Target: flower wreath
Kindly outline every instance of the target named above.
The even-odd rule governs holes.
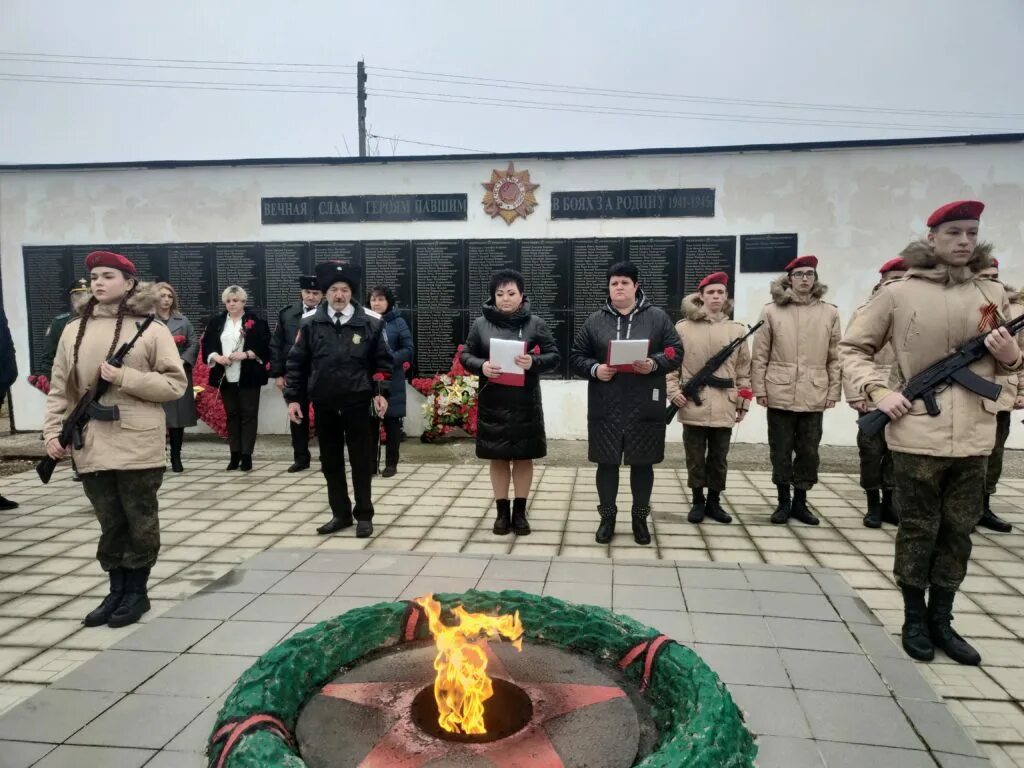
[[[411,385],[428,399],[423,407],[425,418],[424,432],[421,436],[422,442],[433,442],[445,436],[454,428],[461,428],[471,436],[476,436],[478,420],[478,377],[469,373],[461,364],[460,357],[465,345],[459,345],[454,356],[450,372],[423,378],[413,378]]]
[[[631,618],[603,609],[515,591],[492,592],[471,590],[464,593],[434,595],[446,610],[460,604],[472,613],[507,614],[519,611],[528,641],[562,647],[606,665],[614,665],[631,680],[649,701],[659,739],[654,751],[637,764],[637,768],[751,768],[758,750],[739,710],[719,678],[695,652]],[[429,629],[421,608],[413,601],[381,603],[354,609],[297,634],[269,651],[242,675],[218,715],[207,749],[210,768],[255,768],[259,766],[303,768],[306,764],[298,754],[294,735],[300,711],[312,695],[342,670],[356,665],[361,658],[372,652],[429,637]]]

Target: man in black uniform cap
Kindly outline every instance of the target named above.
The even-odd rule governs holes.
[[[271,362],[270,375],[275,378],[278,389],[283,391],[285,385],[286,363],[290,350],[294,344],[302,319],[313,314],[324,297],[315,276],[299,276],[299,283],[301,291],[301,302],[289,305],[280,311],[271,342]],[[309,468],[311,460],[309,448],[309,401],[300,401],[302,420],[298,423],[290,420],[290,429],[294,461],[287,471],[291,473],[302,471]]]

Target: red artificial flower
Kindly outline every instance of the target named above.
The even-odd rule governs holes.
[[[37,376],[35,375],[29,375],[27,380],[30,385],[35,386],[37,378]]]
[[[410,370],[411,366],[412,365],[408,362],[404,362],[403,365],[403,371],[407,371]]]
[[[677,355],[675,348],[671,346],[665,346],[664,353],[665,357],[669,360],[674,360]]]
[[[244,324],[244,328],[248,330],[250,330],[254,327],[255,323],[253,319],[249,318]]]
[[[380,382],[384,381],[387,377],[384,373],[379,372],[374,374],[372,378],[376,382]]]
[[[536,343],[535,345],[532,350],[531,349],[533,355],[535,355],[539,356],[541,353],[541,348]]]
[[[184,335],[177,334],[172,337],[176,345],[180,346],[186,343],[187,339]]]
[[[754,396],[752,390],[745,388],[738,390],[739,397],[743,399],[748,401],[753,400]]]
[[[457,352],[461,353],[465,349],[465,345],[461,344],[457,346]]]

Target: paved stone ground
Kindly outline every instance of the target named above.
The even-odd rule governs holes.
[[[767,472],[734,471],[725,501],[738,520],[733,526],[686,524],[685,472],[674,468],[656,469],[652,547],[634,547],[626,520],[610,547],[593,544],[596,498],[591,467],[539,466],[531,512],[534,535],[497,539],[490,533],[491,503],[486,468],[478,464],[403,464],[397,477],[375,483],[377,510],[375,539],[358,540],[349,532],[325,539],[315,536],[315,525],[325,518],[326,502],[322,479],[315,473],[285,474],[286,462],[259,462],[249,476],[223,473],[222,460],[187,460],[184,475],[168,475],[162,492],[163,550],[153,580],[150,623],[240,563],[270,548],[294,548],[333,552],[363,549],[540,557],[613,559],[618,563],[663,560],[825,567],[839,570],[892,635],[901,623],[900,599],[891,582],[893,528],[871,531],[860,526],[862,495],[852,475],[826,474],[810,498],[824,522],[819,528],[770,526],[772,486]],[[62,470],[47,488],[30,473],[4,478],[4,493],[22,502],[22,509],[0,514],[0,709],[8,709],[130,635],[135,629],[84,629],[78,622],[105,591],[105,580],[93,559],[98,529],[80,487]],[[997,767],[1024,765],[1024,537],[1018,532],[1003,536],[979,533],[964,594],[958,601],[957,628],[978,645],[986,661],[982,668],[963,668],[942,657],[929,665],[916,665]],[[1024,480],[1006,480],[994,508],[1018,527],[1024,524]],[[310,598],[309,610],[289,598],[287,612],[258,619],[299,623],[316,618],[324,600]],[[566,598],[608,606],[610,587],[595,583],[575,586]],[[332,591],[347,595],[341,582]],[[737,626],[736,641],[746,630]]]

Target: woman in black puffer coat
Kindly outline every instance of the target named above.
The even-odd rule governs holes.
[[[527,498],[533,477],[533,459],[546,456],[546,441],[539,375],[559,367],[561,356],[551,333],[543,319],[532,314],[524,292],[524,281],[521,274],[513,270],[499,270],[491,278],[491,297],[483,306],[483,315],[474,321],[461,356],[462,365],[471,373],[483,376],[478,401],[477,457],[490,460],[490,475],[497,506],[497,516],[493,529],[496,535],[507,535],[510,530],[518,535],[529,535],[530,529],[526,514]],[[490,381],[503,372],[489,362],[491,339],[523,340],[526,352],[516,358],[516,365],[525,371],[524,386],[510,386]],[[510,480],[515,490],[514,505],[510,505],[508,494]]]

